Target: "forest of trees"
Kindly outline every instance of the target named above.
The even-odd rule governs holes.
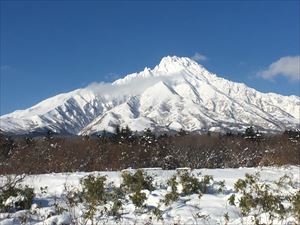
[[[243,134],[234,134],[230,133],[224,134],[212,133],[200,134],[187,132],[181,129],[178,133],[171,135],[165,134],[157,135],[148,129],[141,133],[132,132],[128,127],[121,128],[117,126],[113,134],[105,132],[97,136],[62,136],[48,132],[42,136],[22,136],[9,137],[4,135],[0,136],[0,173],[41,173],[75,171],[114,170],[119,170],[131,167],[132,168],[159,167],[166,169],[172,169],[180,167],[203,168],[218,168],[246,166],[247,167],[267,165],[283,165],[287,164],[300,165],[300,139],[299,131],[287,131],[281,134],[268,135],[262,135],[252,127],[247,128]]]

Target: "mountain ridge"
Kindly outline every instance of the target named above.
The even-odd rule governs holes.
[[[152,69],[146,68],[140,72],[130,74],[109,84],[100,83],[49,98],[25,110],[19,110],[0,117],[0,129],[4,132],[19,134],[48,130],[59,133],[66,133],[84,135],[94,134],[106,130],[112,132],[117,124],[121,126],[128,126],[133,130],[140,131],[149,128],[158,131],[169,131],[183,129],[190,131],[229,131],[240,131],[251,125],[263,130],[280,131],[291,128],[299,128],[300,110],[300,98],[294,95],[290,96],[284,96],[273,93],[262,93],[241,83],[236,83],[220,77],[208,71],[201,65],[186,57],[167,56],[162,59],[159,64]]]

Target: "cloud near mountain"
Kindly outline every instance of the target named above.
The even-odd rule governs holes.
[[[300,56],[285,56],[287,57],[283,57],[278,60],[274,62],[265,70],[259,72],[258,75],[259,76],[265,79],[272,79],[276,77],[277,76],[283,76],[291,80],[300,80]]]

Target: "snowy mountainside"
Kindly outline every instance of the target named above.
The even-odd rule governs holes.
[[[2,116],[0,121],[1,127],[4,131],[8,131],[12,133],[22,133],[43,131],[47,129],[55,132],[64,133],[76,133],[80,131],[81,127],[83,127],[93,120],[93,118],[103,111],[106,106],[101,104],[95,95],[90,91],[86,89],[80,89],[67,93],[58,95],[41,102],[38,104],[26,110],[19,110],[7,115]]]
[[[166,131],[183,129],[191,131],[204,130],[216,131],[233,130],[244,130],[248,125],[253,125],[262,130],[281,131],[290,128],[299,128],[300,112],[300,98],[296,96],[284,96],[272,93],[261,93],[241,83],[236,83],[222,78],[208,71],[202,66],[190,59],[184,57],[168,56],[163,58],[159,64],[152,69],[146,68],[142,72],[130,74],[110,84],[94,84],[85,88],[52,97],[26,110],[19,110],[0,117],[0,129],[4,132],[20,134],[41,131],[48,129],[58,133],[84,134],[85,135],[100,132],[104,130],[113,131],[116,125],[124,126],[128,125],[133,130],[141,131],[147,128],[160,131]]]

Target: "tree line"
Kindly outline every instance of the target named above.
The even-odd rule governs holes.
[[[96,136],[60,136],[47,131],[46,135],[35,137],[29,136],[21,137],[0,135],[0,173],[39,173],[60,172],[106,170],[121,170],[129,167],[134,168],[159,167],[166,169],[174,169],[180,167],[203,168],[223,168],[227,167],[283,165],[287,164],[300,165],[300,135],[298,130],[290,130],[281,134],[265,135],[261,134],[252,127],[247,128],[243,134],[198,133],[192,133],[182,130],[174,134],[156,134],[149,129],[141,133],[133,132],[127,127],[121,127],[117,126],[114,133],[103,132]]]

